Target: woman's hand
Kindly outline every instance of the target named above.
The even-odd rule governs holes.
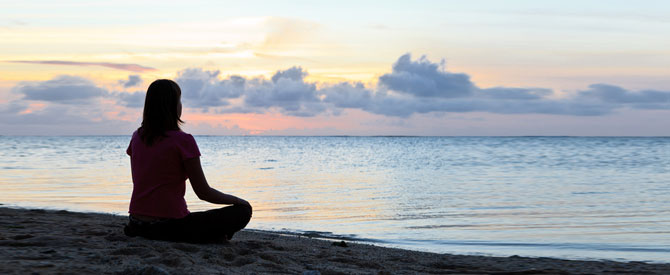
[[[243,205],[251,207],[251,205],[247,201],[232,195],[225,194],[209,186],[202,169],[199,156],[194,158],[188,159],[183,162],[192,187],[196,195],[201,199],[208,202],[216,204],[234,204]]]
[[[240,205],[244,205],[250,207],[251,207],[250,203],[247,201],[238,197],[237,200],[238,198],[238,203],[236,203],[234,204]]]

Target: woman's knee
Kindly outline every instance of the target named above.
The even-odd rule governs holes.
[[[252,215],[253,209],[252,211],[252,207],[249,203],[249,205],[244,205],[247,209],[249,217],[253,216]]]
[[[237,205],[239,208],[238,212],[239,210],[240,216],[242,216],[247,221],[251,219],[253,210],[252,209],[251,205]]]
[[[242,218],[247,220],[251,218],[252,214],[252,207],[247,205],[231,205],[233,206],[229,206],[221,208],[221,210],[223,210],[229,213],[228,215],[230,215]]]
[[[240,205],[238,215],[241,228],[244,228],[248,224],[251,219],[252,215],[252,207],[249,205]]]

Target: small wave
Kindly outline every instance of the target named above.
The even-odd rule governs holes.
[[[270,170],[275,168],[273,167],[262,167],[257,169],[261,170]]]
[[[593,191],[595,192],[571,192],[571,194],[576,195],[588,195],[605,194],[610,194],[613,192],[597,192]]]
[[[36,169],[38,168],[24,167],[18,166],[14,167],[10,166],[5,166],[7,167],[1,167],[0,169],[9,170],[23,170]]]
[[[378,239],[364,238],[358,236],[354,234],[336,234],[332,232],[324,231],[316,231],[306,230],[308,231],[297,230],[283,229],[279,231],[269,231],[273,233],[278,233],[283,235],[294,236],[306,237],[310,238],[327,240],[342,241],[349,241],[371,243],[387,243],[387,241]],[[244,229],[246,230],[264,232],[264,230],[250,229]]]
[[[599,243],[536,243],[514,242],[476,241],[478,240],[451,241],[447,240],[415,240],[398,240],[393,242],[401,243],[405,242],[414,243],[425,243],[441,245],[479,246],[504,247],[523,247],[546,248],[556,249],[560,250],[565,249],[574,250],[599,251],[640,252],[665,253],[670,253],[670,248],[662,246],[647,246],[643,247],[617,244]]]

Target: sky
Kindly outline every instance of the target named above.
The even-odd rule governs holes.
[[[351,135],[508,136],[546,135],[575,136],[670,136],[670,5],[668,1],[197,1],[0,1],[0,135],[128,135],[140,125],[145,90],[154,79],[174,79],[182,88],[184,130],[195,135]]]

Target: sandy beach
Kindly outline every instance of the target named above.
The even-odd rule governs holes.
[[[308,237],[253,230],[240,231],[231,242],[218,244],[198,244],[174,243],[126,237],[121,230],[128,217],[116,215],[33,209],[0,208],[0,274],[52,274],[56,273],[93,274],[417,274],[421,273],[432,274],[670,274],[670,264],[651,264],[640,262],[582,261],[541,258],[468,256],[430,253],[380,247],[348,242],[315,239]]]

